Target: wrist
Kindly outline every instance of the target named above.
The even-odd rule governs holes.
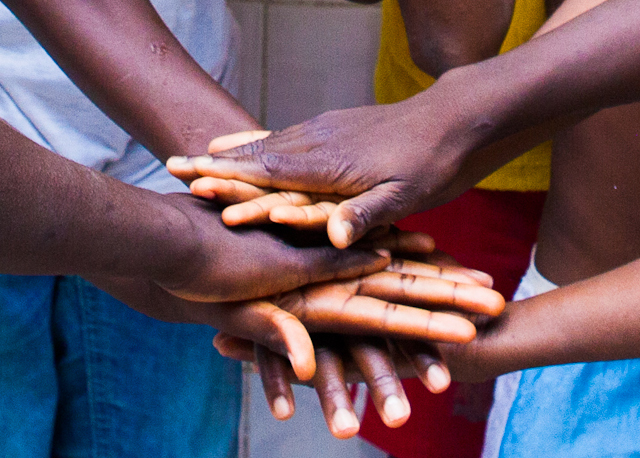
[[[203,249],[203,234],[183,207],[186,203],[185,199],[191,195],[177,193],[163,195],[165,209],[162,213],[163,221],[154,228],[158,256],[151,258],[152,264],[148,271],[152,280],[166,289],[180,289],[194,277],[195,272],[201,272],[201,267],[206,261],[206,254]],[[207,228],[212,230],[216,228]]]
[[[456,98],[455,103],[450,103],[451,108],[456,111],[452,116],[454,123],[451,130],[448,134],[451,138],[451,142],[456,142],[457,146],[468,155],[495,141],[504,136],[505,122],[505,112],[512,102],[512,89],[497,84],[498,79],[492,76],[492,68],[483,62],[454,68],[441,76],[434,86],[450,98]]]

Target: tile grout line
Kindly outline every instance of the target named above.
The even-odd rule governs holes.
[[[259,121],[264,128],[267,128],[268,98],[268,75],[269,77],[268,63],[269,17],[269,10],[270,0],[262,0],[263,6],[262,29],[261,72],[260,99],[260,117]]]

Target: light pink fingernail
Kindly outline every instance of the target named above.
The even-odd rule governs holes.
[[[435,363],[428,368],[427,373],[427,379],[433,391],[438,392],[445,390],[448,386],[450,382],[450,378],[440,366]]]
[[[409,413],[405,404],[399,397],[395,395],[391,395],[386,398],[383,409],[388,421],[392,423],[402,419],[408,415]]]
[[[290,404],[284,396],[278,396],[273,402],[272,408],[273,412],[275,418],[279,420],[284,420],[289,418],[292,413]]]
[[[184,156],[174,156],[169,159],[169,161],[173,164],[183,164],[187,162],[188,162],[188,157]]]
[[[359,423],[357,419],[353,413],[345,408],[338,408],[334,414],[333,419],[333,423],[335,428],[339,431],[345,431],[359,428]]]

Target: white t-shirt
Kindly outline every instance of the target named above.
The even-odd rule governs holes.
[[[161,192],[179,191],[187,189],[182,183],[170,176],[164,167],[148,152],[100,111],[66,76],[30,34],[5,6],[0,4],[0,117],[37,143],[67,158],[113,176],[125,182]],[[234,74],[229,67],[232,62],[232,38],[236,25],[223,0],[151,0],[154,6],[167,25],[200,65],[232,92],[234,88],[226,85],[224,80]]]

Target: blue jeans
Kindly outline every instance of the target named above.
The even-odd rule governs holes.
[[[215,331],[205,326],[162,323],[138,313],[78,277],[25,277],[0,275],[0,455],[14,458],[65,457],[159,458],[164,457],[234,457],[237,453],[237,430],[240,409],[241,383],[240,365],[219,356],[211,344]]]

